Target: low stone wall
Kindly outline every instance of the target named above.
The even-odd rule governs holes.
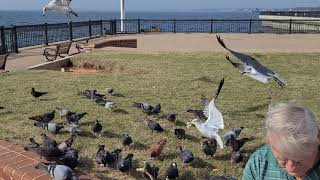
[[[137,39],[123,39],[119,40],[110,40],[103,42],[99,42],[101,43],[94,44],[94,48],[112,47],[122,47],[133,48],[137,48]]]
[[[72,66],[72,63],[70,59],[73,56],[66,56],[68,57],[58,59],[56,60],[47,62],[33,66],[29,67],[28,70],[37,70],[41,69],[52,70],[59,70],[64,67],[67,67]]]

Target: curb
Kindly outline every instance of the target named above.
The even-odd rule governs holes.
[[[0,140],[0,180],[51,180],[51,178],[46,171],[35,169],[34,166],[40,162],[46,162],[40,158],[37,154],[24,150],[23,147],[16,145],[4,140]],[[94,179],[85,175],[81,175],[78,180],[87,180]]]

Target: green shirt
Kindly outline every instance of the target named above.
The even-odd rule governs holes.
[[[284,169],[280,167],[272,152],[271,148],[269,146],[265,145],[257,150],[251,155],[249,160],[248,161],[244,170],[242,180],[294,180],[295,178],[289,175],[288,174]],[[319,180],[320,178],[320,165],[318,165],[310,171],[306,177],[304,177],[304,180]]]

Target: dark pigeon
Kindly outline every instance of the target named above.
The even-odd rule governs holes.
[[[104,161],[105,159],[106,164],[108,164],[108,167],[115,167],[115,164],[116,166],[118,162],[121,158],[122,156],[121,152],[122,154],[122,150],[120,149],[115,149],[115,150],[110,153],[111,152],[106,151],[105,157]]]
[[[150,110],[145,110],[145,113],[149,115],[156,115],[160,113],[161,109],[161,104],[160,103],[156,105]]]
[[[166,173],[166,180],[170,180],[177,179],[179,176],[179,171],[176,163],[173,163],[167,168]]]
[[[29,119],[37,121],[39,121],[47,123],[54,119],[55,114],[55,110],[48,112],[41,115],[30,117],[29,118]]]
[[[35,90],[35,88],[32,88],[31,93],[32,96],[36,98],[41,97],[43,95],[47,94],[47,92],[40,92]]]
[[[243,159],[243,155],[242,155],[240,150],[238,151],[233,151],[231,154],[231,163],[238,163],[242,161]]]
[[[70,115],[72,116],[67,117],[67,120],[74,123],[78,123],[80,119],[81,119],[87,114],[85,111],[84,113],[76,114]]]
[[[151,166],[147,161],[144,161],[144,168],[143,166],[144,172],[143,177],[148,180],[157,179],[159,172],[159,167],[155,166],[156,165]]]
[[[105,158],[106,154],[105,145],[99,145],[98,150],[96,154],[96,163],[100,165],[104,165],[106,168],[106,163]]]
[[[202,148],[203,152],[207,155],[205,156],[211,156],[212,158],[215,153],[217,148],[217,141],[214,139],[210,140],[208,140],[204,141],[201,145],[203,149]]]
[[[123,136],[122,140],[122,144],[126,149],[126,146],[129,146],[130,149],[130,145],[133,141],[131,137],[132,136],[129,136],[126,132]]]
[[[65,165],[71,168],[71,169],[75,169],[77,166],[79,162],[78,160],[79,158],[79,151],[73,149],[69,149],[66,153],[65,151],[65,155],[59,158],[56,162],[57,164],[61,165]]]
[[[31,151],[37,154],[42,158],[44,158],[49,161],[55,161],[61,157],[65,155],[65,153],[64,153],[57,148],[53,148],[37,147],[24,147],[24,150],[29,151]]]
[[[127,157],[126,156],[123,160],[119,161],[117,166],[120,171],[123,172],[129,172],[131,170],[132,166],[132,164],[133,154],[128,154]]]
[[[186,166],[194,160],[194,156],[192,152],[189,150],[182,150],[182,147],[180,146],[177,147],[177,152],[178,152],[182,161]]]
[[[154,121],[150,120],[145,120],[144,122],[147,127],[153,131],[151,132],[155,131],[159,132],[163,132],[164,130],[160,125],[160,124]]]
[[[238,140],[233,137],[231,137],[230,144],[231,149],[232,147],[232,151],[238,151],[242,148],[245,143],[249,141],[249,138],[242,138]]]
[[[223,142],[224,140],[224,145],[229,145],[229,144],[232,136],[234,139],[238,139],[237,138],[240,134],[242,130],[243,128],[244,130],[244,127],[241,127],[237,128],[233,129],[235,130],[228,131],[228,132],[224,134],[223,139],[224,139]]]
[[[177,138],[181,140],[181,139],[185,139],[186,137],[186,133],[184,129],[183,129],[178,128],[174,129],[174,134]]]
[[[161,117],[161,118],[165,118],[169,121],[171,122],[175,122],[176,120],[177,113],[170,113],[166,115]]]
[[[101,132],[103,127],[101,123],[100,123],[97,119],[93,125],[92,123],[91,129],[93,133],[93,134],[95,137],[97,133],[101,135]]]
[[[58,146],[56,141],[53,139],[47,136],[47,135],[43,133],[41,134],[43,141],[43,147],[46,148],[57,148],[57,146]]]

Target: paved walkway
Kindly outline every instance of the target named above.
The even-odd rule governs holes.
[[[136,38],[138,41],[138,48],[134,49],[130,48],[120,48],[108,47],[103,49],[110,50],[115,50],[136,52],[143,53],[170,52],[226,52],[217,42],[215,36],[217,34],[199,33],[150,33],[148,34],[120,35],[115,37],[106,37],[93,40],[96,42],[113,39]],[[313,52],[320,53],[320,34],[244,34],[236,34],[226,33],[220,35],[224,40],[228,47],[238,51],[247,52],[306,52],[304,53]],[[46,62],[45,58],[42,54],[45,47],[39,47],[20,49],[20,53],[16,54],[10,54],[6,69],[13,71],[26,69],[31,66]],[[77,52],[73,46],[71,53]]]

